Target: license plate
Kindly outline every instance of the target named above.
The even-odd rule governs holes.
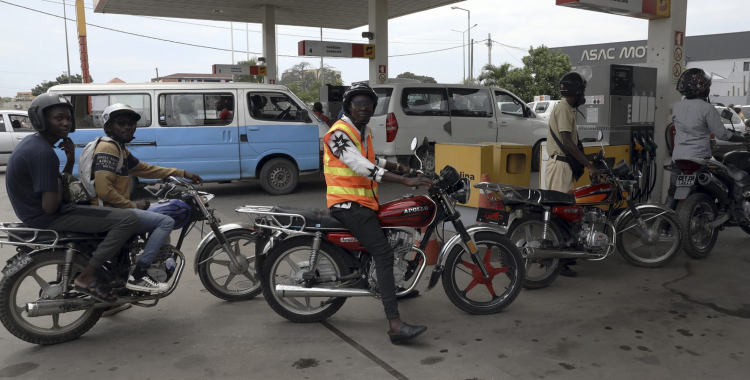
[[[24,254],[17,256],[10,260],[10,261],[2,271],[2,274],[7,277],[13,275],[27,266],[33,261],[31,257],[27,254]]]
[[[679,187],[690,187],[694,185],[696,180],[696,176],[694,175],[681,175],[677,177],[676,186]]]
[[[476,221],[480,223],[484,223],[489,224],[500,226],[505,226],[507,222],[508,216],[509,213],[503,210],[499,210],[483,208],[479,208],[477,212],[477,216]]]

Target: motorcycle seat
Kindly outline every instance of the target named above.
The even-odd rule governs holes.
[[[748,176],[747,172],[744,171],[737,168],[733,165],[726,165],[727,172],[736,182],[740,182]]]
[[[573,194],[560,192],[551,190],[515,190],[521,198],[515,200],[516,196],[513,192],[506,193],[506,197],[502,201],[507,204],[522,203],[520,199],[529,200],[535,203],[537,202],[543,204],[568,205],[576,205],[576,199]],[[541,200],[539,200],[539,191],[541,191]]]
[[[99,239],[103,239],[106,234],[92,234],[76,232],[62,232],[58,231],[60,241],[65,240]],[[48,230],[41,230],[38,234],[36,240],[33,242],[50,242],[55,241],[56,235]],[[34,238],[35,231],[12,231],[11,233],[24,241],[28,241]],[[11,223],[6,226],[9,228],[32,228],[26,226],[22,223]],[[11,235],[10,240],[15,241],[18,239],[14,239]]]
[[[287,206],[276,206],[272,211],[277,213],[298,214],[305,218],[306,228],[315,230],[320,229],[330,230],[331,229],[345,229],[344,225],[335,218],[331,216],[328,209],[323,209],[303,207]],[[288,225],[290,217],[282,216],[276,216],[276,219],[283,225]],[[301,228],[301,222],[298,217],[293,219],[291,228]]]

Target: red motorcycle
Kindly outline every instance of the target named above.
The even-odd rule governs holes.
[[[630,264],[642,267],[661,267],[673,260],[680,252],[682,243],[680,225],[673,211],[661,204],[649,203],[636,205],[631,195],[637,192],[640,173],[632,171],[623,159],[612,170],[600,154],[593,163],[606,176],[602,183],[581,187],[568,193],[491,183],[481,183],[474,186],[489,194],[495,194],[495,199],[502,201],[493,209],[480,209],[477,216],[477,222],[493,224],[520,249],[525,260],[525,279],[523,285],[525,289],[538,289],[550,285],[560,273],[559,259],[582,259],[595,261],[605,259],[617,249]],[[627,206],[623,212],[619,206],[624,202]]]
[[[524,276],[522,256],[519,249],[490,226],[464,227],[455,208],[455,202],[466,202],[470,194],[470,182],[449,165],[438,174],[418,170],[413,172],[434,179],[434,184],[428,187],[428,196],[407,194],[401,199],[381,204],[378,214],[383,231],[394,250],[394,276],[398,297],[407,295],[416,288],[425,270],[427,259],[424,251],[432,234],[442,222],[451,221],[457,233],[445,243],[431,276],[427,290],[433,289],[442,275],[443,287],[450,300],[460,309],[473,314],[486,314],[497,313],[512,303],[519,294]],[[262,277],[262,288],[266,300],[276,313],[294,322],[317,322],[328,318],[340,309],[349,297],[378,297],[378,286],[374,262],[368,252],[346,228],[326,210],[286,207],[245,206],[237,209],[238,212],[250,214],[260,235],[257,247],[255,265]],[[414,228],[425,229],[420,241],[415,241]],[[411,149],[416,150],[416,138]]]

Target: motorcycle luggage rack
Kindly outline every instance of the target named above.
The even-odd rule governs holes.
[[[255,225],[260,228],[264,228],[281,231],[290,234],[296,234],[305,233],[306,221],[305,217],[299,214],[285,213],[271,211],[276,207],[272,206],[259,206],[245,205],[247,206],[238,207],[235,212],[261,216],[264,216],[258,220],[252,218]],[[279,221],[277,217],[289,217],[289,222],[285,224]],[[299,220],[302,223],[294,223]]]
[[[492,201],[499,200],[490,198],[489,193],[495,193],[499,195],[501,199],[506,199],[527,204],[540,205],[543,198],[543,194],[541,189],[503,184],[488,182],[481,182],[474,185],[474,187],[480,190],[483,190],[483,194],[488,200]],[[518,190],[528,191],[528,196],[521,195]]]
[[[57,247],[60,237],[58,232],[51,230],[39,229],[24,227],[17,227],[18,223],[0,223],[0,245],[25,246],[36,248],[46,248]],[[39,241],[39,237],[40,233],[49,233],[54,235],[55,237],[52,243],[48,243],[48,240],[43,243]],[[24,238],[18,235],[18,233],[33,233],[32,238]],[[12,241],[11,239],[15,239],[17,241]]]

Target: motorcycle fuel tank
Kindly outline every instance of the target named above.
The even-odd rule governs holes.
[[[173,230],[180,229],[186,225],[190,219],[191,213],[191,209],[188,204],[180,200],[171,199],[166,201],[161,201],[157,203],[152,203],[147,211],[149,211],[168,216],[174,220],[174,225]]]
[[[618,193],[616,188],[610,183],[601,183],[596,185],[590,185],[579,188],[572,191],[576,198],[576,203],[579,205],[593,205],[612,204],[618,201]]]
[[[403,227],[420,228],[427,227],[433,220],[435,216],[437,207],[435,203],[428,197],[423,195],[418,195],[400,199],[381,204],[377,214],[382,227]]]

